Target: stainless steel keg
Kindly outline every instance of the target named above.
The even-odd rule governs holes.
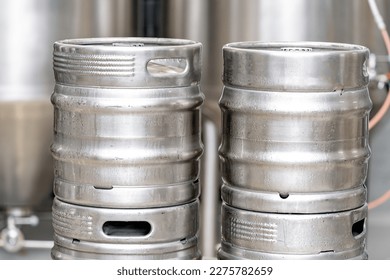
[[[222,208],[222,245],[219,254],[220,258],[304,258],[308,259],[325,258],[365,258],[365,247],[366,233],[365,229],[367,189],[364,185],[370,153],[368,141],[368,119],[371,103],[367,87],[368,83],[367,63],[369,52],[367,48],[355,45],[309,42],[277,43],[242,42],[229,44],[224,47],[224,89],[220,101],[223,123],[221,145],[219,151],[222,164],[222,198],[225,204]],[[359,234],[353,234],[359,225]]]
[[[55,163],[54,193],[60,200],[76,204],[100,207],[125,208],[141,208],[179,205],[195,200],[199,194],[198,178],[199,174],[199,159],[202,153],[200,121],[200,107],[204,98],[199,88],[201,44],[186,40],[145,38],[104,38],[102,39],[76,39],[56,42],[54,46],[54,68],[56,84],[52,98],[55,110],[54,142],[51,148]]]
[[[368,76],[366,67],[369,51],[364,47],[352,45],[325,43],[264,43],[248,42],[228,44],[224,49],[224,88],[220,103],[223,116],[223,133],[220,151],[225,200],[231,192],[240,192],[241,200],[231,200],[230,205],[241,207],[246,198],[251,199],[253,191],[256,195],[264,194],[264,200],[273,198],[280,201],[299,200],[292,208],[290,212],[326,212],[337,211],[359,207],[365,199],[364,181],[366,177],[370,151],[368,141],[368,116],[371,106],[367,88]],[[328,205],[327,209],[316,210],[316,205],[312,205],[311,195],[317,199],[320,193],[322,202],[330,203],[330,199],[334,200],[333,206]],[[339,194],[349,200],[353,199],[348,206],[340,206],[339,195],[334,195],[334,191],[343,191]],[[263,205],[254,203],[250,205],[246,204],[244,209],[263,210]]]
[[[200,108],[204,98],[199,88],[201,44],[188,40],[148,38],[92,38],[59,41],[54,44],[54,68],[56,83],[52,99],[54,107],[54,141],[51,147],[55,169],[54,191],[56,198],[53,207],[53,225],[55,233],[55,245],[52,250],[52,258],[58,259],[199,259],[200,255],[198,247],[199,161],[202,151],[200,120],[201,116]]]

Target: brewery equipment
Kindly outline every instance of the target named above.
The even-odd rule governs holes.
[[[282,43],[243,42],[227,44],[224,48],[224,89],[219,103],[222,111],[222,133],[220,150],[222,181],[222,242],[220,258],[229,258],[229,253],[238,258],[304,258],[313,259],[365,258],[366,220],[367,214],[365,181],[370,153],[368,141],[368,119],[371,103],[368,92],[368,79],[367,64],[369,52],[367,48],[354,45],[310,42]]]
[[[371,116],[376,113],[386,97],[387,87],[388,58],[383,40],[376,26],[367,0],[259,0],[167,0],[167,35],[201,41],[204,47],[202,85],[206,98],[203,111],[209,127],[215,127],[214,131],[208,133],[209,137],[205,141],[205,148],[219,146],[221,123],[218,104],[223,85],[221,79],[223,71],[222,47],[227,43],[245,41],[279,42],[294,41],[313,41],[351,43],[365,46],[370,49],[370,61],[368,65],[370,76],[370,95],[373,105]],[[389,164],[387,136],[390,128],[388,113],[377,127],[370,132],[370,140],[372,151],[367,180],[369,202],[380,196],[388,189],[390,174],[387,170]],[[203,256],[215,257],[215,246],[210,245],[219,243],[219,228],[220,217],[216,217],[214,223],[207,219],[208,209],[220,210],[219,192],[220,186],[218,170],[213,163],[218,161],[217,156],[212,157],[205,156],[202,171],[202,186],[210,192],[207,199],[208,205],[202,204],[202,216],[208,223],[216,225],[202,229],[202,244]],[[387,258],[388,254],[390,241],[383,233],[389,230],[389,223],[383,223],[386,219],[390,203],[369,213],[368,227],[372,227],[368,236],[368,249],[370,258]],[[375,0],[387,26],[390,25],[389,8],[390,2],[385,0]]]
[[[55,246],[52,252],[54,258],[63,259],[72,256],[76,258],[157,258],[200,258],[197,246],[199,178],[199,159],[202,153],[200,118],[203,95],[199,90],[201,44],[189,40],[148,38],[97,38],[57,41],[54,46],[54,68],[56,83],[52,97],[54,108],[54,139],[51,149],[54,160],[54,191],[56,198],[53,208],[53,222],[55,234]],[[83,230],[78,232],[80,224]]]
[[[0,66],[2,70],[0,77],[0,208],[4,215],[4,223],[0,218],[0,231],[3,230],[0,246],[11,252],[18,251],[24,247],[52,247],[52,242],[35,242],[27,235],[24,239],[24,235],[31,227],[41,227],[42,240],[52,240],[51,220],[46,218],[52,203],[53,169],[49,146],[52,140],[53,111],[49,100],[54,84],[52,68],[52,45],[55,40],[66,38],[96,36],[129,36],[133,32],[132,27],[131,1],[121,0],[114,1],[106,0],[33,0],[29,1],[13,0],[0,3],[0,33],[4,43],[0,47]]]

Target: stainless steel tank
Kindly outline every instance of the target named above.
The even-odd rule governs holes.
[[[51,139],[50,134],[47,133],[52,124],[52,111],[49,101],[42,98],[37,98],[14,100],[1,100],[4,96],[0,94],[0,147],[1,151],[0,164],[0,206],[7,208],[24,208],[35,207],[45,199],[50,197],[52,186],[52,170],[50,154],[48,148]]]
[[[85,1],[71,0],[33,0],[29,1],[16,0],[0,2],[0,35],[4,43],[0,47],[0,66],[2,70],[0,78],[0,208],[25,207],[29,208],[38,206],[43,201],[50,198],[53,178],[52,163],[49,148],[52,138],[52,127],[53,111],[50,102],[50,97],[54,84],[52,69],[52,45],[55,40],[83,36],[131,36],[131,7],[129,1],[89,0]]]
[[[222,139],[219,151],[223,184],[222,199],[228,206],[223,207],[222,220],[223,242],[238,246],[227,232],[232,226],[229,216],[231,212],[256,211],[254,221],[274,224],[278,219],[286,227],[292,214],[299,214],[304,225],[299,226],[303,232],[318,240],[334,238],[336,242],[324,251],[340,252],[350,250],[337,244],[343,243],[338,234],[321,230],[327,237],[303,229],[315,225],[318,216],[313,214],[326,214],[330,222],[343,211],[349,220],[354,215],[352,210],[364,206],[366,201],[365,181],[370,153],[368,141],[368,119],[371,106],[368,90],[367,64],[369,52],[367,48],[355,45],[315,42],[275,43],[243,42],[229,44],[224,47],[224,89],[220,101],[222,113]],[[315,246],[303,252],[285,241],[284,248],[276,248],[279,244],[271,242],[271,247],[253,244],[253,250],[266,253],[305,254],[318,254],[321,250]],[[300,239],[292,230],[285,230],[286,238],[298,238],[302,243],[303,250],[309,237]],[[362,231],[358,247],[363,249],[366,233]],[[357,220],[364,220],[367,212],[362,210],[363,215]],[[248,220],[247,230],[251,231],[251,221]],[[241,220],[245,221],[249,214],[245,214]],[[354,220],[348,232],[352,232]],[[328,219],[320,218],[323,223]],[[340,257],[336,254],[328,257]]]
[[[54,139],[51,149],[54,160],[54,191],[58,200],[71,205],[89,206],[98,207],[103,216],[107,213],[127,213],[123,219],[132,219],[133,215],[139,215],[147,220],[151,210],[163,213],[176,210],[180,212],[185,205],[195,203],[199,195],[199,160],[203,150],[200,130],[201,106],[204,97],[199,88],[201,44],[193,41],[176,39],[142,38],[92,38],[67,40],[56,42],[54,46],[54,68],[56,84],[52,98],[54,109]],[[180,227],[191,227],[197,212],[197,207],[186,221],[180,222]],[[159,222],[163,225],[175,224],[177,218],[165,214]],[[160,252],[158,257],[148,256],[151,258],[172,258],[171,254],[164,255]],[[53,215],[54,226],[60,221],[59,215]],[[53,213],[57,211],[58,203],[53,205]],[[173,228],[164,228],[166,235]],[[197,258],[199,253],[195,249],[196,253],[190,258]],[[139,255],[135,250],[127,254]],[[93,212],[95,208],[89,207],[87,211]],[[111,254],[117,254],[113,246]],[[145,258],[149,255],[145,250]]]
[[[54,41],[66,38],[100,36],[133,36],[135,32],[132,9],[133,1],[121,0],[112,1],[108,0],[14,0],[0,2],[0,36],[3,42],[0,46],[0,194],[0,211],[6,212],[5,228],[0,227],[0,246],[9,252],[16,252],[23,248],[47,248],[47,243],[29,239],[36,238],[29,226],[37,226],[40,233],[39,239],[52,240],[52,230],[46,214],[51,210],[53,181],[53,164],[49,147],[52,140],[53,110],[49,99],[54,86],[52,66],[52,46]],[[23,233],[19,228],[23,225]]]
[[[367,0],[329,0],[325,1],[319,0],[202,0],[195,1],[189,0],[167,0],[167,35],[201,41],[204,46],[204,73],[202,81],[203,89],[207,97],[206,104],[218,110],[217,104],[222,87],[221,77],[223,70],[222,47],[229,42],[250,41],[322,41],[348,43],[363,45],[368,47],[372,53],[385,54],[386,50],[371,14]],[[390,25],[389,8],[390,2],[386,0],[376,0],[380,10],[387,24]]]

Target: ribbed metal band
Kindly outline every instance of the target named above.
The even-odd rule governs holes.
[[[352,250],[340,252],[323,252],[315,254],[282,254],[272,253],[253,251],[237,247],[227,243],[222,242],[221,246],[218,251],[218,259],[223,260],[243,260],[247,259],[252,260],[367,260],[368,256],[364,246],[360,248]]]
[[[164,207],[175,206],[191,202],[198,198],[200,191],[199,181],[182,183],[182,184],[154,186],[124,186],[98,187],[90,185],[81,185],[73,182],[69,182],[56,178],[54,181],[54,194],[62,201],[79,205],[88,206],[112,208],[136,208],[141,209],[157,207]]]
[[[52,259],[63,260],[91,259],[100,260],[144,260],[177,259],[200,259],[201,255],[198,246],[198,238],[195,236],[184,241],[176,241],[158,244],[115,244],[92,242],[85,241],[75,244],[72,239],[66,238],[58,235],[54,235],[55,246],[51,249],[51,255]]]
[[[104,86],[115,87],[152,88],[169,87],[180,87],[198,84],[200,80],[201,64],[201,44],[193,41],[180,39],[148,38],[86,38],[84,39],[72,39],[55,42],[53,57],[56,82],[61,84],[96,87]]]
[[[313,214],[280,214],[249,211],[222,204],[222,242],[247,250],[275,254],[314,255],[326,252],[338,253],[347,251],[356,250],[365,246],[367,231],[366,227],[367,219],[367,204],[359,208],[335,213]]]
[[[141,244],[162,243],[180,240],[186,238],[190,238],[197,235],[198,229],[198,215],[199,201],[197,200],[187,204],[170,207],[166,207],[142,209],[113,209],[93,207],[84,207],[63,202],[55,198],[53,204],[52,214],[53,218],[53,226],[55,234],[65,237],[79,240],[81,242],[85,241],[101,243],[128,244]],[[135,235],[131,233],[122,235],[113,235],[107,234],[104,229],[105,224],[111,222],[144,222],[150,224],[150,232],[140,235]]]
[[[221,191],[222,200],[227,204],[234,207],[244,209],[250,211],[266,212],[271,213],[286,213],[305,214],[328,213],[345,211],[363,206],[366,202],[367,196],[367,189],[364,185],[354,188],[339,191],[319,192],[284,193],[261,191],[243,188],[239,188],[223,184]]]

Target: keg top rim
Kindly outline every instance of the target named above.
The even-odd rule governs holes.
[[[343,89],[355,89],[367,86],[369,81],[368,66],[369,49],[363,46],[350,44],[325,42],[270,42],[249,41],[231,43],[224,46],[223,51],[224,67],[223,78],[224,86],[229,85],[247,88],[281,91],[331,91]]]
[[[282,54],[283,53],[291,53],[300,54],[304,53],[308,55],[315,54],[329,54],[333,53],[338,54],[342,52],[352,52],[350,51],[360,52],[364,53],[370,50],[366,47],[361,45],[341,43],[327,42],[301,41],[289,42],[290,41],[282,42],[284,41],[276,42],[248,41],[243,41],[241,42],[234,42],[226,44],[223,48],[225,50],[236,50],[238,51],[242,50],[248,52],[261,52]]]
[[[202,44],[191,40],[168,38],[117,37],[104,37],[102,38],[84,38],[68,39],[55,42],[53,49],[53,65],[56,82],[63,84],[83,86],[118,87],[145,88],[185,87],[199,83],[201,74],[201,58]]]
[[[202,43],[191,40],[185,39],[168,38],[124,37],[104,37],[100,38],[81,38],[67,39],[56,41],[54,44],[55,49],[61,48],[74,47],[82,49],[98,49],[102,48],[106,50],[126,50],[131,49],[131,51],[142,51],[154,49],[168,49],[173,47],[178,48],[201,47]]]

